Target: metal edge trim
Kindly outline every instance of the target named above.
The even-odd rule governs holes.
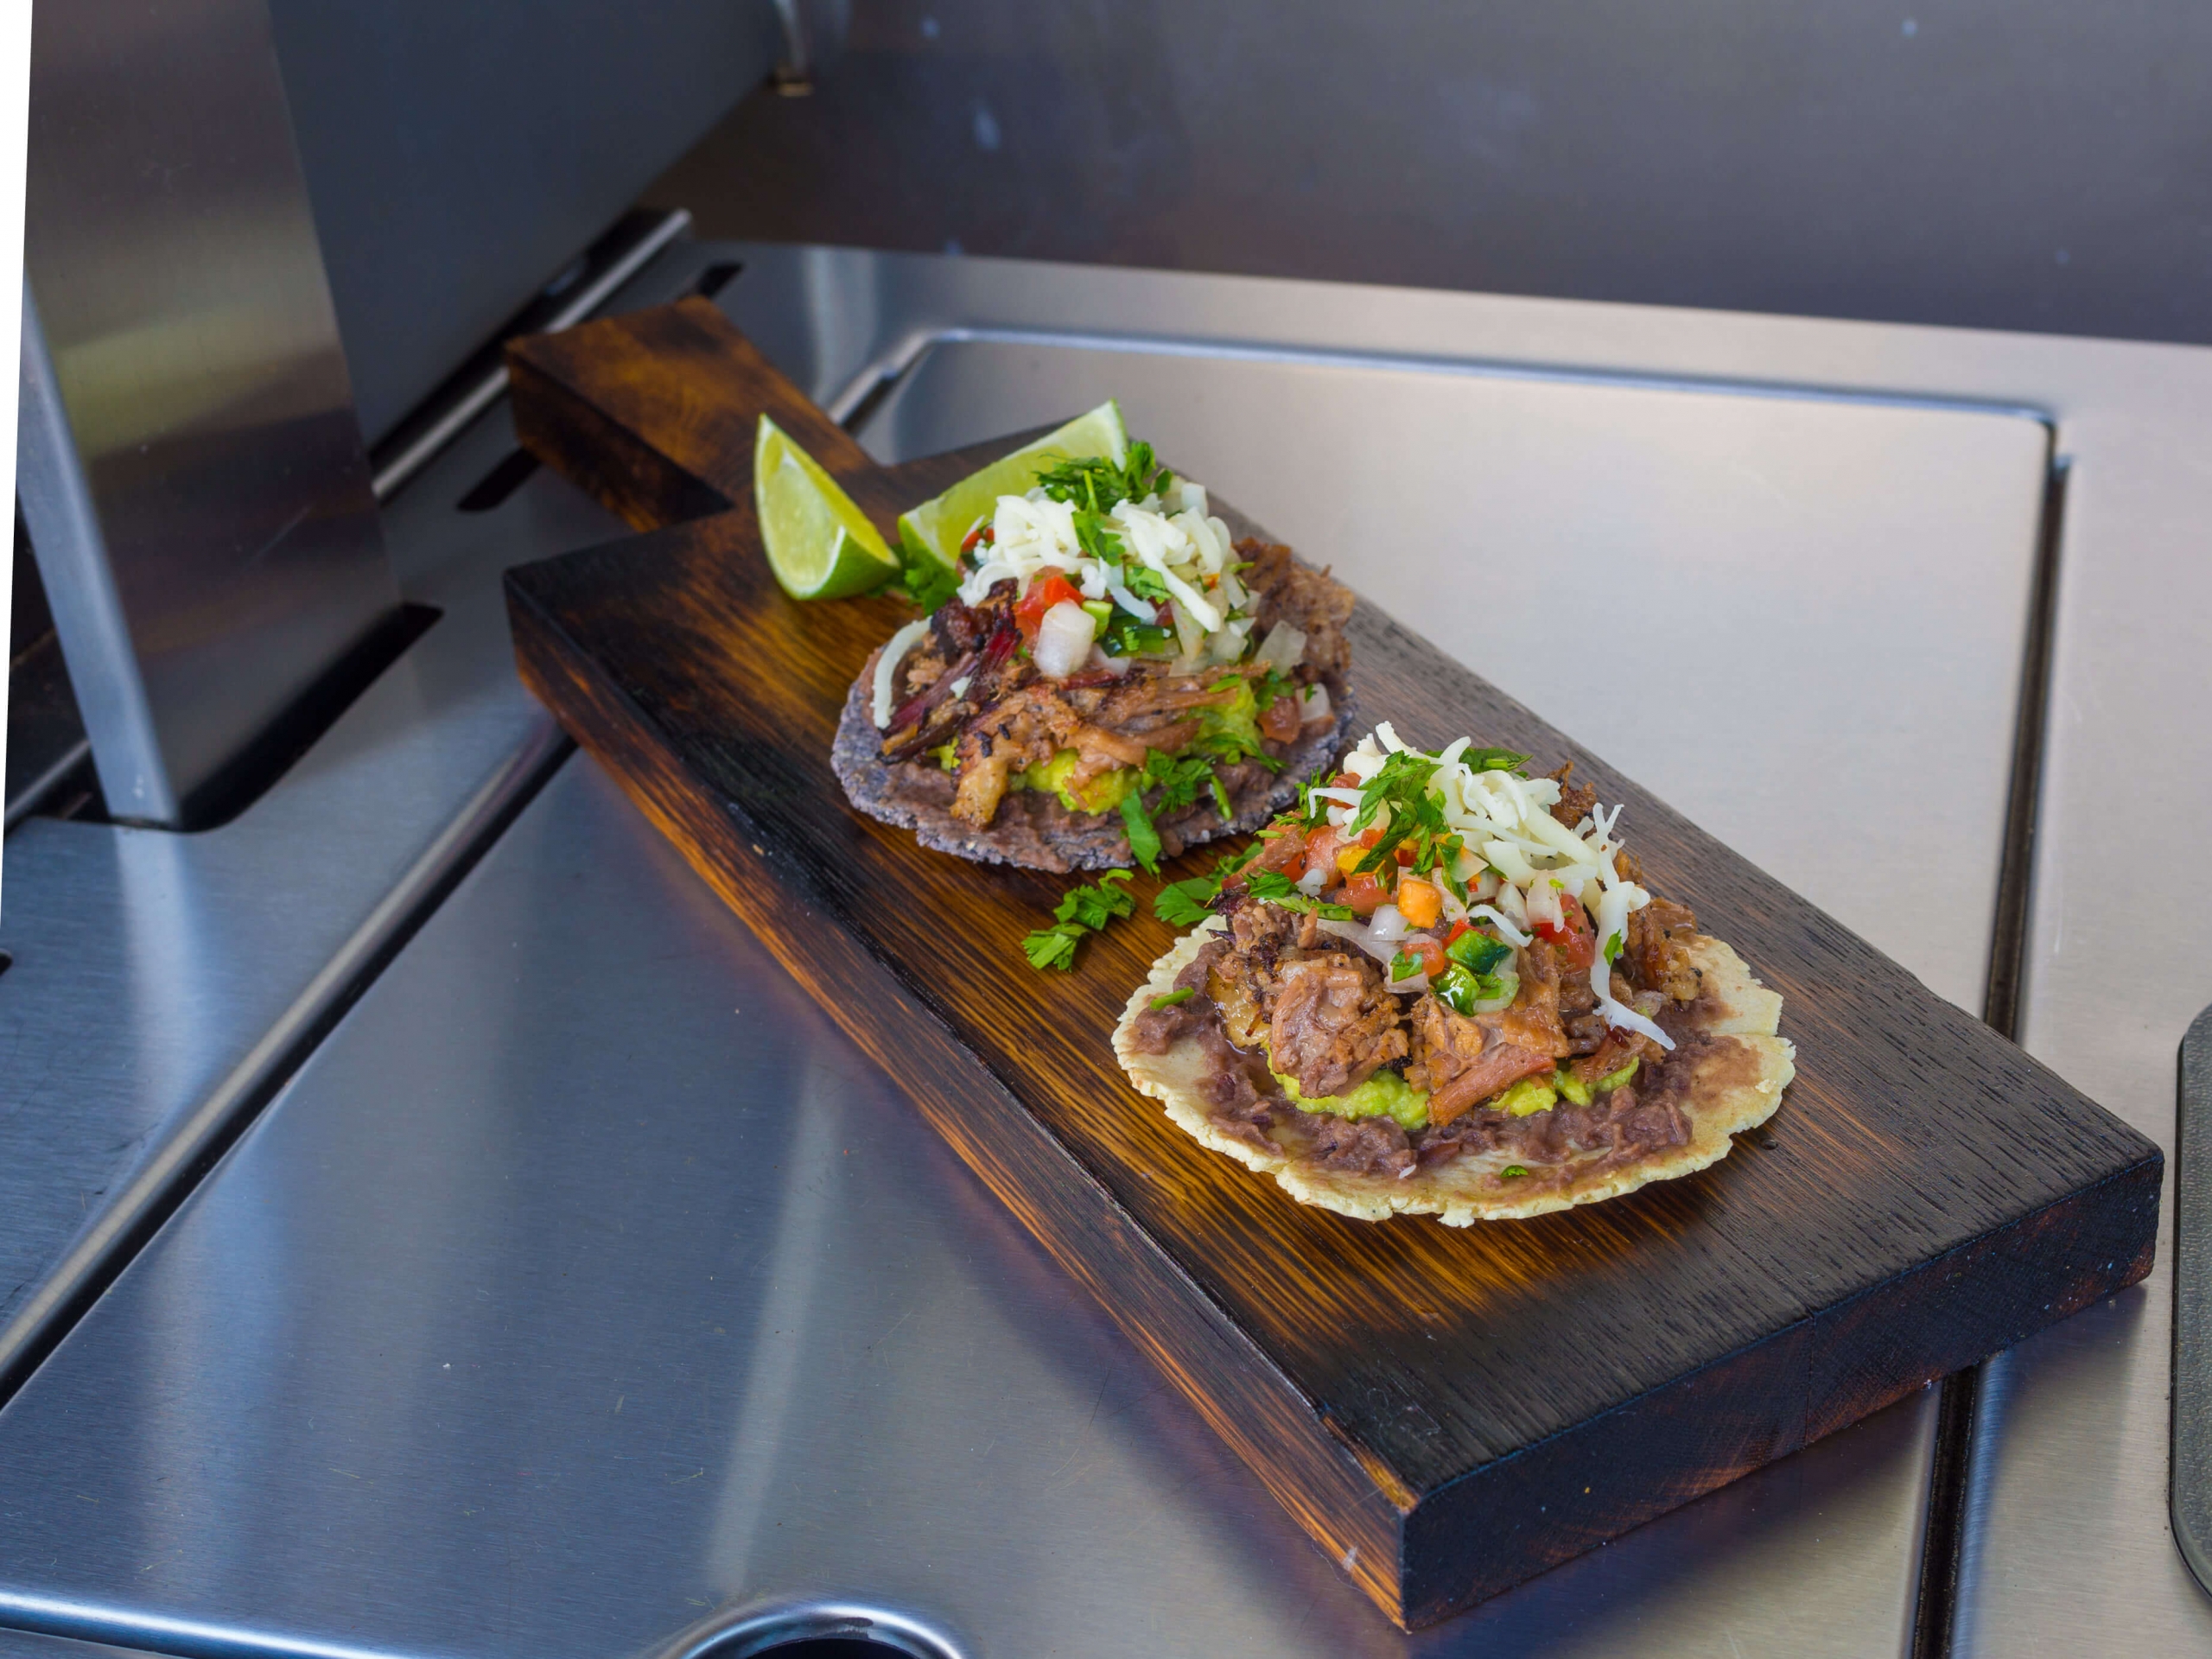
[[[91,753],[90,738],[81,738],[7,804],[3,828],[10,831],[29,817],[66,777],[81,765]]]
[[[855,402],[880,374],[903,375],[923,352],[939,343],[982,342],[1053,346],[1061,348],[1517,379],[1568,385],[1619,387],[1989,415],[2031,420],[2055,429],[2056,410],[2022,401],[1945,397],[1907,391],[1847,390],[1812,383],[1571,367],[1491,356],[1455,357],[1369,350],[1335,350],[1320,347],[1049,327],[941,323],[918,326],[855,377],[840,397]]]
[[[426,430],[372,475],[372,488],[379,503],[386,500],[423,468],[505,390],[506,372],[502,363],[468,387]],[[690,211],[677,208],[671,210],[616,260],[574,295],[548,321],[543,332],[557,332],[573,326],[590,314],[692,225]]]
[[[197,1620],[149,1612],[128,1613],[110,1605],[15,1592],[0,1592],[0,1614],[8,1629],[140,1652],[213,1656],[239,1659],[391,1659],[391,1655],[361,1648],[296,1637],[271,1637]]]
[[[2212,1007],[2194,1019],[2180,1046],[2174,1185],[2173,1289],[2168,1510],[2177,1548],[2201,1587],[2212,1593],[2212,1398],[2207,1398],[2212,1346],[2204,1330],[2206,1308],[2212,1294]]]
[[[2005,817],[1986,981],[1983,1021],[2008,1039],[2018,1041],[2044,753],[2046,741],[2058,581],[2071,458],[2061,451],[2056,421],[2045,420],[2047,449],[2044,491],[2038,518],[2025,635],[2023,642]],[[1923,1512],[1916,1601],[1907,1650],[1915,1659],[1943,1659],[1955,1650],[1984,1365],[1978,1363],[1942,1379]]]
[[[498,836],[550,778],[573,746],[550,717],[540,716],[523,746],[493,772],[424,849],[279,1017],[141,1167],[0,1332],[0,1407],[4,1405],[197,1184],[200,1178],[253,1121]]]

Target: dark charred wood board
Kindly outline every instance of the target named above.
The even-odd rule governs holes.
[[[1127,996],[1174,936],[1148,909],[1086,943],[1072,974],[1033,973],[1019,949],[1068,880],[955,861],[853,810],[829,765],[838,712],[867,655],[912,613],[891,599],[795,604],[776,588],[758,543],[749,469],[757,416],[769,412],[882,524],[1011,445],[880,468],[702,299],[512,345],[514,416],[523,442],[645,533],[509,572],[506,590],[525,682],[1064,1266],[1087,1287],[1314,1538],[1402,1626],[1423,1625],[1510,1586],[1998,1350],[2145,1275],[2152,1262],[2162,1160],[2152,1143],[1532,714],[1368,605],[1354,618],[1355,681],[1366,713],[1428,747],[1462,734],[1561,761],[1621,803],[1655,887],[1682,899],[1781,993],[1799,1070],[1777,1115],[1713,1169],[1590,1208],[1454,1230],[1422,1217],[1362,1224],[1308,1207],[1179,1132],[1119,1071],[1109,1037]]]

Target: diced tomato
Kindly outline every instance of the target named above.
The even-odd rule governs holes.
[[[1397,906],[1411,926],[1424,929],[1433,927],[1441,916],[1441,895],[1438,887],[1430,881],[1408,875],[1401,877],[1397,888]]]
[[[1360,916],[1371,916],[1376,909],[1389,900],[1390,892],[1374,872],[1355,871],[1349,875],[1341,900]]]
[[[1471,924],[1463,918],[1453,924],[1446,937],[1445,943],[1446,946],[1457,941],[1459,938],[1471,930]]]
[[[971,552],[985,537],[993,535],[994,526],[992,521],[987,520],[977,524],[962,542],[962,552]]]
[[[1333,868],[1340,844],[1339,834],[1336,827],[1325,823],[1312,828],[1306,834],[1305,850],[1306,869]]]
[[[1055,605],[1065,601],[1081,602],[1081,592],[1064,576],[1055,573],[1035,582],[1014,607],[1015,620],[1024,640],[1034,640],[1044,614]]]
[[[1332,786],[1343,789],[1357,789],[1360,787],[1359,781],[1356,775],[1347,772],[1338,773],[1334,779]]]
[[[1395,858],[1401,868],[1408,868],[1413,864],[1415,857],[1415,849],[1411,844],[1402,842],[1394,849]]]
[[[1383,833],[1380,825],[1369,828],[1359,837],[1359,844],[1363,848],[1371,849],[1379,843]]]
[[[1559,895],[1560,910],[1565,919],[1562,926],[1538,923],[1534,931],[1560,951],[1561,970],[1570,972],[1585,972],[1592,965],[1596,953],[1595,931],[1581,902],[1563,893]]]
[[[1255,869],[1280,872],[1295,882],[1307,868],[1309,840],[1306,832],[1294,821],[1280,821],[1265,834],[1261,849],[1249,867]]]
[[[1449,964],[1443,945],[1431,938],[1408,938],[1405,942],[1405,948],[1420,957],[1424,972],[1433,979],[1440,977]]]

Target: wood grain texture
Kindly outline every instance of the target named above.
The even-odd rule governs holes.
[[[1033,975],[1018,948],[1066,885],[1060,878],[950,860],[849,809],[828,765],[837,709],[868,652],[911,613],[889,600],[797,605],[776,588],[757,546],[749,474],[753,418],[765,409],[822,460],[881,524],[1008,445],[879,469],[702,300],[513,346],[518,427],[532,450],[652,533],[509,573],[510,609],[524,679],[1069,1271],[1085,1284],[1332,1557],[1403,1625],[1430,1623],[1792,1450],[2140,1277],[2150,1267],[2162,1161],[2153,1145],[1500,692],[1363,603],[1352,622],[1355,683],[1369,714],[1430,747],[1463,733],[1562,760],[1628,809],[1636,846],[1659,890],[1681,898],[1783,995],[1799,1072],[1777,1116],[1715,1169],[1585,1210],[1457,1231],[1421,1220],[1362,1224],[1303,1206],[1182,1135],[1120,1075],[1108,1042],[1121,1002],[1173,936],[1147,912],[1088,943],[1074,975]]]

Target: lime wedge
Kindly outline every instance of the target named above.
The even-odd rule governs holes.
[[[833,479],[764,414],[759,423],[754,460],[756,509],[766,556],[778,582],[792,597],[804,600],[838,598],[866,592],[898,575],[901,565],[878,531]]]
[[[901,515],[898,522],[901,542],[913,552],[927,551],[949,566],[956,563],[963,540],[979,520],[991,513],[999,495],[1024,493],[1034,485],[1038,474],[1059,461],[1104,455],[1119,463],[1125,459],[1128,437],[1117,404],[1110,400],[956,484],[943,493]]]

